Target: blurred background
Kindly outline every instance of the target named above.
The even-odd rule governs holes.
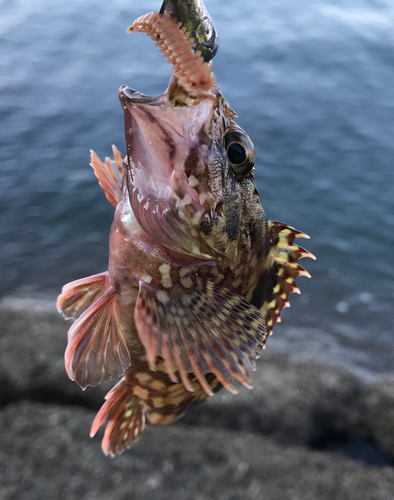
[[[342,365],[366,378],[393,371],[394,267],[393,251],[394,233],[394,4],[389,0],[227,0],[205,1],[221,39],[214,67],[220,88],[239,116],[239,124],[249,133],[257,149],[256,181],[268,218],[285,222],[312,236],[305,246],[317,256],[317,262],[303,261],[313,278],[298,280],[303,295],[292,297],[292,308],[284,312],[283,320],[268,343],[268,349]],[[54,0],[0,0],[0,193],[0,295],[56,296],[65,282],[106,270],[108,254],[108,238],[113,212],[88,165],[90,147],[102,158],[110,154],[112,142],[124,152],[123,113],[116,94],[123,83],[150,95],[164,92],[171,70],[148,36],[126,34],[126,29],[137,16],[160,7],[160,1],[92,0],[59,2]]]
[[[235,398],[223,389],[211,401],[195,407],[174,426],[150,426],[133,449],[111,461],[100,452],[101,431],[90,441],[88,429],[112,382],[84,392],[66,376],[63,358],[69,324],[55,312],[55,299],[66,282],[106,270],[109,234],[113,213],[89,165],[89,148],[103,158],[111,153],[112,143],[125,152],[123,114],[117,94],[122,83],[149,95],[161,94],[165,90],[172,71],[150,39],[142,34],[130,35],[125,32],[135,18],[159,7],[162,0],[0,0],[0,498],[6,500],[163,500],[251,500],[364,499],[390,500],[394,498],[394,263],[394,2],[387,0],[205,0],[221,41],[213,66],[222,91],[239,116],[239,123],[255,142],[257,157],[256,181],[268,218],[285,222],[310,235],[310,241],[300,240],[318,259],[302,261],[313,278],[297,280],[303,295],[291,297],[291,310],[285,310],[254,375],[254,391],[242,388]]]

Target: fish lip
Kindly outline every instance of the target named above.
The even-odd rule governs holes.
[[[156,104],[161,102],[165,98],[165,94],[160,95],[156,96],[148,96],[141,93],[131,88],[126,85],[122,85],[120,88],[118,93],[120,101],[123,103],[124,101],[128,103],[135,104]]]

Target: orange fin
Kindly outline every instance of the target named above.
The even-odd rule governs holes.
[[[293,293],[300,293],[298,286],[294,283],[295,279],[300,276],[311,277],[309,273],[297,263],[301,258],[306,257],[316,259],[314,255],[301,247],[293,243],[295,238],[302,238],[309,239],[309,236],[283,223],[270,221],[269,224],[269,230],[271,247],[269,257],[272,265],[267,278],[270,283],[270,287],[267,292],[262,306],[260,310],[267,323],[267,330],[268,334],[272,334],[272,329],[276,322],[280,322],[280,313],[283,308],[291,306],[287,297]]]
[[[145,426],[145,410],[141,401],[137,396],[133,395],[133,389],[123,377],[121,380],[105,397],[106,401],[94,419],[91,430],[90,437],[94,436],[103,423],[107,423],[104,436],[102,442],[102,449],[105,454],[113,456],[122,452],[133,445],[140,438]]]
[[[136,325],[140,339],[145,348],[150,369],[155,370],[156,355],[160,355],[164,360],[165,368],[172,382],[177,382],[176,369],[186,389],[193,391],[187,373],[194,373],[207,394],[212,395],[212,391],[203,376],[207,373],[213,373],[226,389],[233,393],[237,392],[230,382],[234,377],[250,389],[251,385],[250,371],[255,370],[255,362],[266,336],[264,319],[258,309],[246,302],[239,296],[208,281],[204,281],[194,275],[183,277],[184,285],[168,289],[156,290],[141,280],[135,312]]]
[[[66,319],[77,318],[94,302],[101,296],[102,296],[108,287],[107,283],[108,273],[104,272],[99,274],[80,279],[67,284],[63,287],[62,291],[57,300],[57,307],[59,312],[63,313]]]
[[[84,389],[88,386],[95,386],[120,375],[122,375],[131,362],[130,355],[116,318],[116,295],[114,287],[110,287],[97,301],[93,303],[71,327],[68,334],[68,344],[65,354],[65,366],[70,379],[75,381]]]
[[[124,173],[123,166],[123,155],[117,150],[116,146],[112,146],[114,156],[113,160],[107,157],[104,164],[93,150],[91,152],[91,165],[98,180],[100,185],[104,191],[106,198],[115,209],[122,197],[122,181]]]

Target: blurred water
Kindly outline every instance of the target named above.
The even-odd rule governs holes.
[[[316,263],[304,262],[313,275],[313,280],[299,279],[303,295],[293,298],[291,311],[286,311],[269,344],[273,348],[323,358],[369,372],[393,372],[394,264],[393,254],[394,224],[394,3],[390,0],[283,0],[205,1],[221,38],[214,69],[223,92],[240,116],[239,122],[251,136],[257,148],[257,183],[268,218],[287,222],[312,235],[307,247],[319,257]],[[139,2],[121,0],[103,1],[0,0],[0,240],[1,244],[0,293],[4,295],[26,292],[58,291],[65,282],[106,269],[108,236],[113,214],[88,164],[90,147],[103,157],[109,153],[112,142],[124,149],[123,114],[116,94],[120,85],[125,83],[147,94],[159,94],[165,89],[171,72],[152,42],[144,35],[126,35],[126,29],[137,16],[160,7],[160,0]]]

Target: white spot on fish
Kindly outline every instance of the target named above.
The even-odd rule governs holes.
[[[180,281],[183,287],[188,289],[192,287],[193,286],[193,282],[191,278],[189,277],[184,277],[183,279],[182,277]]]
[[[164,291],[161,290],[157,292],[157,297],[160,302],[165,305],[166,304],[170,301],[168,294]]]
[[[195,187],[199,184],[199,180],[193,175],[191,175],[188,180],[189,184],[191,187]]]
[[[192,200],[189,194],[186,194],[183,199],[179,201],[179,205],[182,206],[190,205],[192,202]]]
[[[145,274],[142,276],[142,280],[146,283],[149,284],[152,280],[152,276],[148,275],[149,274]]]
[[[186,267],[179,269],[179,276],[182,278],[189,274],[190,270],[189,268],[184,268]]]
[[[169,288],[173,286],[172,280],[170,275],[171,267],[169,264],[162,264],[159,268],[159,270],[162,276],[161,282],[162,284],[165,288]]]

